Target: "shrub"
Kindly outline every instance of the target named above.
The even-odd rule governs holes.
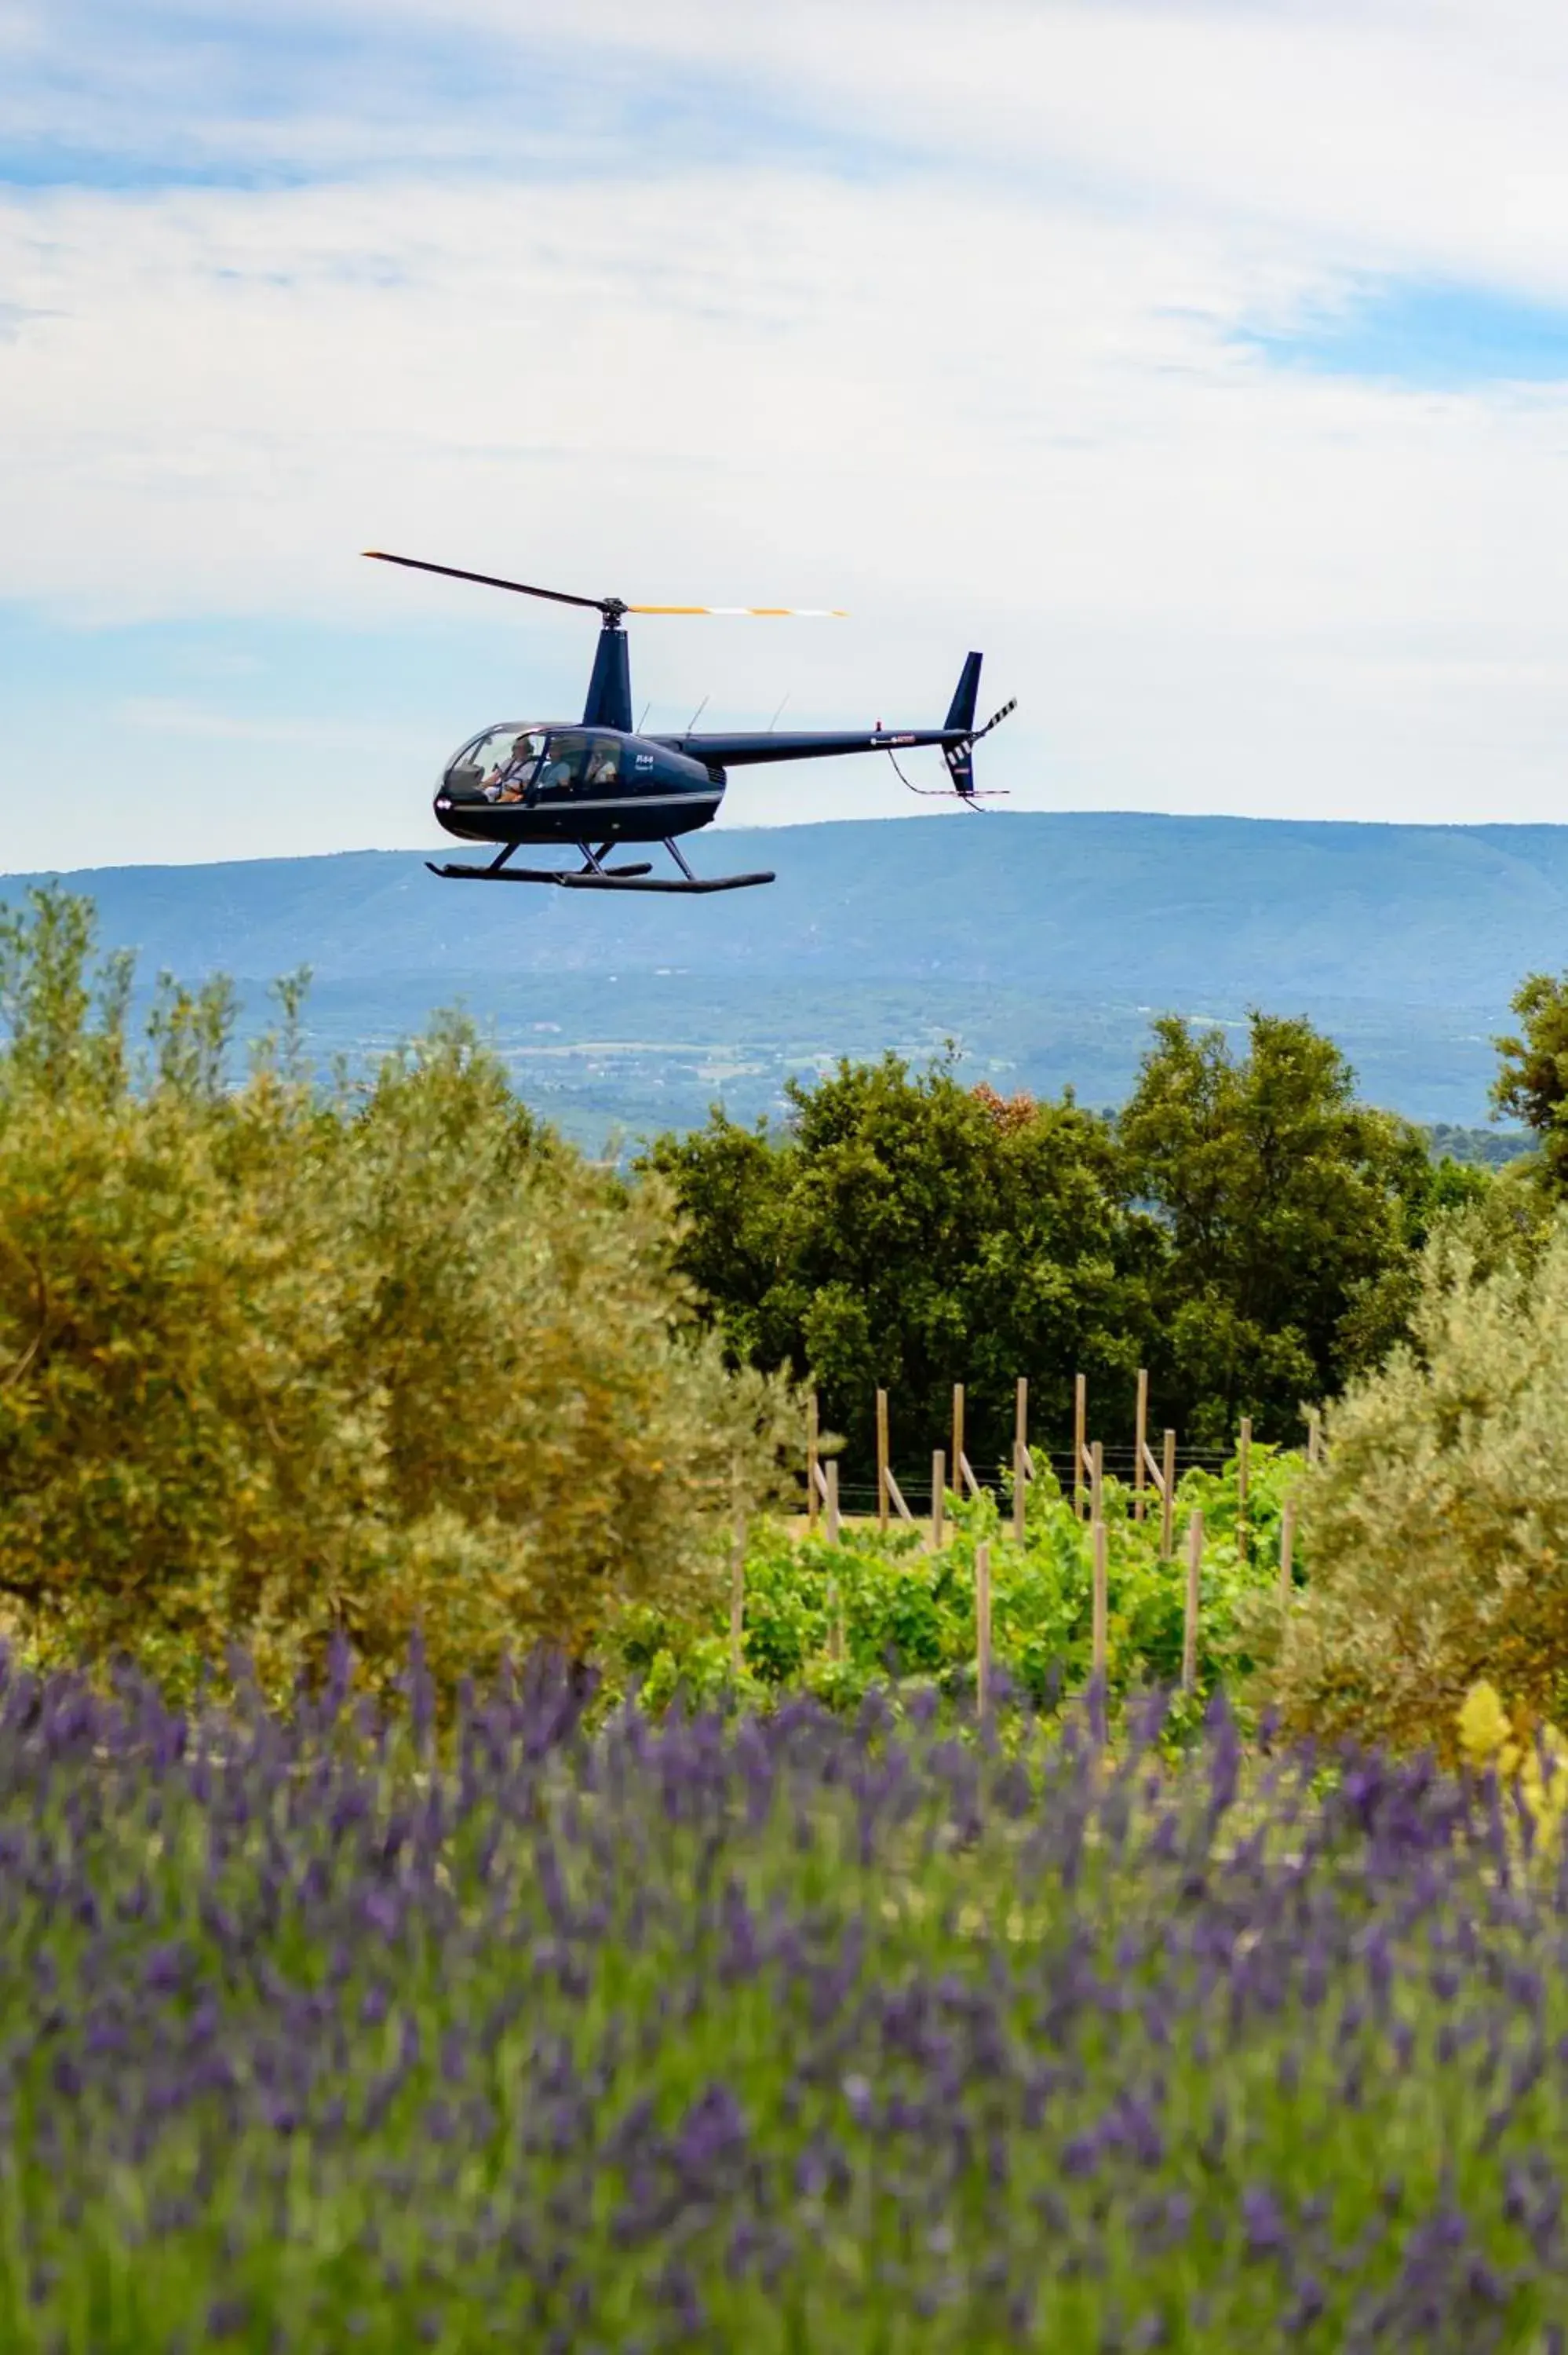
[[[1303,1525],[1311,1545],[1312,1576],[1277,1636],[1266,1682],[1290,1727],[1452,1750],[1457,1714],[1470,1686],[1488,1679],[1531,1714],[1555,1712],[1568,1690],[1568,1222],[1521,1257],[1488,1263],[1462,1228],[1434,1241],[1425,1257],[1413,1343],[1395,1351],[1383,1369],[1353,1385],[1328,1414],[1329,1456],[1303,1490]]]
[[[90,987],[92,922],[85,904],[46,893],[0,925],[0,986],[11,1034],[0,1061],[0,1590],[46,1657],[131,1655],[176,1684],[241,1643],[274,1690],[318,1659],[334,1630],[349,1634],[371,1678],[392,1672],[418,1623],[444,1685],[544,1638],[578,1656],[630,1601],[689,1616],[715,1590],[735,1481],[746,1498],[764,1491],[783,1392],[758,1376],[728,1377],[716,1341],[697,1332],[673,1259],[675,1233],[659,1188],[627,1188],[534,1125],[469,1028],[452,1018],[383,1063],[368,1088],[320,1097],[303,1080],[287,1034],[235,1089],[225,1085],[229,992],[164,990],[139,1071],[126,1044],[127,968],[111,963],[95,1012]]]

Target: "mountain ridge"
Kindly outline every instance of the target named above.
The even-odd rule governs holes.
[[[1512,992],[1527,971],[1568,966],[1568,826],[1400,826],[1339,821],[989,811],[947,818],[829,821],[774,829],[728,828],[697,838],[693,863],[707,874],[767,863],[779,874],[772,888],[704,900],[471,889],[428,876],[419,851],[366,851],[186,866],[56,870],[68,887],[96,898],[103,943],[138,949],[144,983],[164,967],[190,981],[224,969],[241,983],[248,1028],[264,1019],[262,982],[308,964],[315,975],[313,1028],[323,1050],[364,1056],[461,996],[519,1066],[593,1119],[618,1117],[614,1056],[630,1054],[649,1082],[667,1041],[686,1056],[681,1079],[652,1087],[652,1109],[675,1124],[700,1114],[712,1087],[747,1113],[775,1105],[784,1071],[887,1044],[920,1053],[955,1035],[974,1070],[1036,1087],[1073,1082],[1086,1101],[1114,1101],[1127,1088],[1153,1012],[1239,1022],[1251,1005],[1322,1020],[1357,1061],[1366,1092],[1421,1119],[1478,1120]],[[45,878],[0,878],[0,899]]]

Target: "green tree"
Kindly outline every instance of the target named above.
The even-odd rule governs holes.
[[[372,1678],[394,1673],[417,1624],[446,1683],[544,1637],[580,1654],[629,1603],[682,1616],[712,1601],[733,1499],[764,1493],[785,1406],[776,1386],[727,1374],[717,1340],[697,1327],[662,1189],[623,1186],[532,1124],[468,1027],[450,1018],[382,1065],[368,1090],[320,1097],[299,1073],[286,1031],[238,1087],[227,1084],[231,993],[164,988],[139,1071],[126,1042],[127,968],[112,960],[94,1007],[90,911],[48,892],[0,924],[0,995],[10,1033],[0,1060],[0,1587],[26,1635],[49,1655],[94,1657],[125,1650],[173,1681],[242,1643],[275,1687],[314,1661],[335,1629],[350,1633]]]
[[[853,1466],[863,1474],[872,1456],[874,1390],[881,1384],[896,1396],[906,1464],[945,1437],[954,1381],[967,1384],[971,1461],[997,1462],[1011,1445],[1013,1382],[1022,1373],[1033,1382],[1037,1429],[1067,1425],[1073,1374],[1080,1370],[1128,1402],[1148,1324],[1149,1275],[1161,1247],[1153,1225],[1125,1209],[1116,1142],[1107,1123],[1072,1103],[1010,1104],[963,1087],[947,1064],[916,1073],[893,1054],[873,1063],[844,1062],[813,1085],[791,1082],[789,1125],[742,1129],[716,1109],[704,1131],[659,1140],[644,1165],[671,1182],[687,1226],[681,1263],[708,1298],[734,1361],[789,1369],[819,1386],[827,1419],[849,1438]]]
[[[1415,1254],[1430,1220],[1444,1202],[1486,1188],[1481,1173],[1435,1172],[1418,1129],[1355,1100],[1353,1073],[1338,1048],[1306,1021],[1253,1014],[1241,1057],[1219,1028],[1198,1030],[1178,1017],[1162,1018],[1118,1126],[1128,1188],[1159,1214],[1170,1241],[1157,1288],[1161,1402],[1171,1420],[1202,1442],[1224,1444],[1247,1412],[1275,1439],[1295,1435],[1301,1403],[1333,1392],[1350,1371],[1378,1358],[1403,1331],[1412,1301]]]
[[[1555,1200],[1568,1198],[1568,976],[1527,975],[1511,1001],[1511,1011],[1520,1018],[1520,1031],[1495,1040],[1502,1064],[1491,1093],[1494,1109],[1521,1120],[1540,1141],[1541,1152],[1531,1171],[1543,1192]]]

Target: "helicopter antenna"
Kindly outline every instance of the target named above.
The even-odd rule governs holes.
[[[789,700],[791,690],[786,690],[770,720],[768,733],[774,732],[779,719]]]
[[[651,708],[651,699],[645,705],[636,732],[641,734]]]
[[[707,706],[711,698],[710,694],[705,694],[702,699],[688,724],[688,734],[695,728],[696,722]]]

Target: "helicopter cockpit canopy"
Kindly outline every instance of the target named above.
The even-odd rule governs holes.
[[[621,740],[579,728],[546,728],[527,723],[509,723],[490,729],[463,746],[444,772],[443,794],[454,803],[507,804],[578,794],[616,786],[622,775]]]
[[[443,781],[445,793],[455,801],[495,803],[521,801],[528,786],[537,779],[547,740],[545,729],[527,723],[510,723],[490,729],[463,747],[448,765]]]

